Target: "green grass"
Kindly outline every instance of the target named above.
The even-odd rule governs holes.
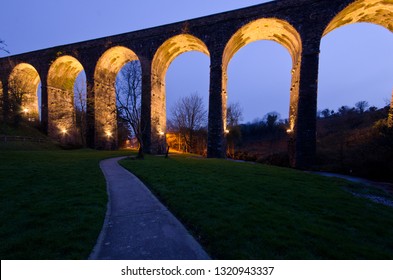
[[[0,151],[11,150],[18,151],[25,150],[23,151],[42,150],[53,150],[60,149],[59,144],[52,140],[47,136],[29,124],[24,122],[21,122],[18,128],[1,122],[0,127]],[[4,142],[3,137],[4,135],[9,136],[13,136],[30,137],[36,139],[34,140],[40,139],[43,141],[40,143],[27,140],[25,141],[10,141]]]
[[[393,209],[353,195],[344,190],[349,188],[353,191],[356,186],[343,180],[328,178],[289,169],[246,163],[239,163],[222,160],[196,158],[181,156],[172,156],[167,160],[161,157],[147,157],[144,161],[132,160],[123,160],[122,164],[145,182],[180,220],[185,223],[194,236],[199,240],[211,256],[216,259],[393,259]]]
[[[21,141],[3,142],[1,140],[0,145],[0,152],[9,151],[32,151],[53,150],[60,150],[60,146],[53,142],[44,142],[40,143],[27,141],[25,142]]]
[[[12,151],[9,146],[3,145],[9,150],[0,150],[0,259],[86,259],[94,246],[102,226],[106,210],[107,197],[105,179],[99,168],[99,161],[104,158],[122,153],[123,152],[100,152],[88,150],[69,151],[55,150],[40,150],[40,145],[31,143],[32,147],[37,151]],[[13,148],[14,143],[9,143]]]
[[[31,126],[31,124],[27,122],[21,121],[21,122],[18,127],[17,127],[3,123],[0,124],[0,135],[18,136],[22,136],[29,137],[49,139],[50,138],[41,132],[36,128]]]

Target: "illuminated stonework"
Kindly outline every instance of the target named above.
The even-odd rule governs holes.
[[[116,89],[115,87],[116,77],[118,73],[126,63],[139,59],[138,58],[135,53],[129,49],[121,46],[116,46],[106,51],[100,58],[95,69],[94,80],[95,104],[95,137],[96,147],[100,148],[109,149],[117,147],[117,123],[116,100]]]
[[[226,112],[227,88],[227,70],[229,62],[238,50],[251,43],[260,40],[272,40],[284,46],[289,52],[292,58],[292,79],[290,91],[290,110],[289,114],[290,118],[290,125],[291,131],[294,127],[297,110],[297,103],[299,88],[300,67],[302,50],[302,44],[300,36],[296,29],[287,22],[282,20],[271,18],[265,18],[256,20],[244,26],[234,34],[226,46],[223,56],[223,61],[222,65],[223,71],[223,103],[224,108],[223,112]],[[224,116],[224,128],[226,124],[226,116]]]
[[[9,98],[20,100],[21,101],[20,112],[14,112],[16,113],[20,113],[22,117],[29,121],[39,121],[39,111],[37,91],[40,82],[40,78],[38,73],[32,65],[24,63],[22,63],[15,66],[9,78],[9,94],[15,96]]]
[[[52,63],[49,70],[47,82],[48,94],[48,134],[49,136],[62,142],[69,142],[73,143],[75,141],[74,137],[76,133],[76,119],[74,104],[74,86],[76,78],[83,69],[83,68],[79,61],[70,56],[61,56]]]
[[[162,44],[156,52],[152,62],[151,87],[152,87],[151,94],[151,104],[152,140],[151,140],[153,144],[163,138],[160,134],[160,132],[166,132],[166,96],[165,83],[166,73],[170,65],[174,60],[175,58],[184,53],[190,51],[199,51],[209,56],[209,52],[205,44],[200,39],[188,34],[181,34],[169,39]]]
[[[358,0],[349,5],[336,16],[330,23],[325,30],[323,36],[335,29],[348,24],[363,22],[377,24],[382,26],[393,32],[393,0]]]

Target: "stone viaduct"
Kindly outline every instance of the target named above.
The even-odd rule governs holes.
[[[177,56],[188,51],[199,51],[210,57],[210,81],[208,127],[208,157],[225,157],[225,137],[227,88],[227,66],[234,54],[242,47],[257,40],[272,40],[284,46],[292,57],[292,80],[288,95],[290,99],[290,126],[288,130],[292,137],[290,153],[292,167],[307,168],[313,163],[316,151],[316,127],[318,68],[321,38],[333,30],[347,24],[362,22],[378,24],[393,32],[393,0],[281,0],[218,14],[128,33],[6,57],[0,59],[0,89],[3,101],[7,101],[11,87],[16,85],[31,93],[22,105],[38,115],[37,87],[41,82],[41,124],[50,136],[55,138],[73,124],[71,113],[75,78],[83,69],[86,73],[87,93],[89,101],[87,105],[87,121],[88,125],[87,142],[90,147],[104,148],[116,133],[117,128],[115,112],[115,79],[119,70],[130,61],[139,60],[142,68],[142,119],[144,130],[144,148],[146,152],[155,153],[164,139],[162,135],[166,128],[165,78],[168,67]],[[8,108],[5,104],[2,112],[6,117]],[[392,114],[388,117],[393,122]]]

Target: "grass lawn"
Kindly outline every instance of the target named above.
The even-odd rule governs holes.
[[[339,179],[327,178],[289,169],[246,163],[172,155],[169,159],[158,157],[148,157],[144,160],[122,160],[122,165],[129,169],[146,183],[199,240],[211,256],[216,259],[393,259],[393,209],[353,195],[343,189],[357,190],[357,186]],[[361,187],[362,193],[368,191]]]
[[[94,246],[102,226],[106,210],[107,197],[105,179],[99,168],[99,161],[104,158],[125,152],[100,152],[88,150],[69,151],[55,150],[45,150],[37,144],[8,143],[8,144],[0,143],[0,259],[86,259]],[[27,145],[27,149],[36,148],[36,151],[18,151],[14,149],[21,149],[20,145]]]

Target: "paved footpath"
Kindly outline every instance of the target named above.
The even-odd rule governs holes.
[[[107,183],[107,188],[109,199],[107,212],[103,228],[96,245],[89,259],[122,260],[182,260],[209,259],[209,257],[199,244],[187,231],[184,227],[157,199],[138,178],[120,166],[117,161],[122,158],[114,158],[101,161],[100,166],[105,176]]]

